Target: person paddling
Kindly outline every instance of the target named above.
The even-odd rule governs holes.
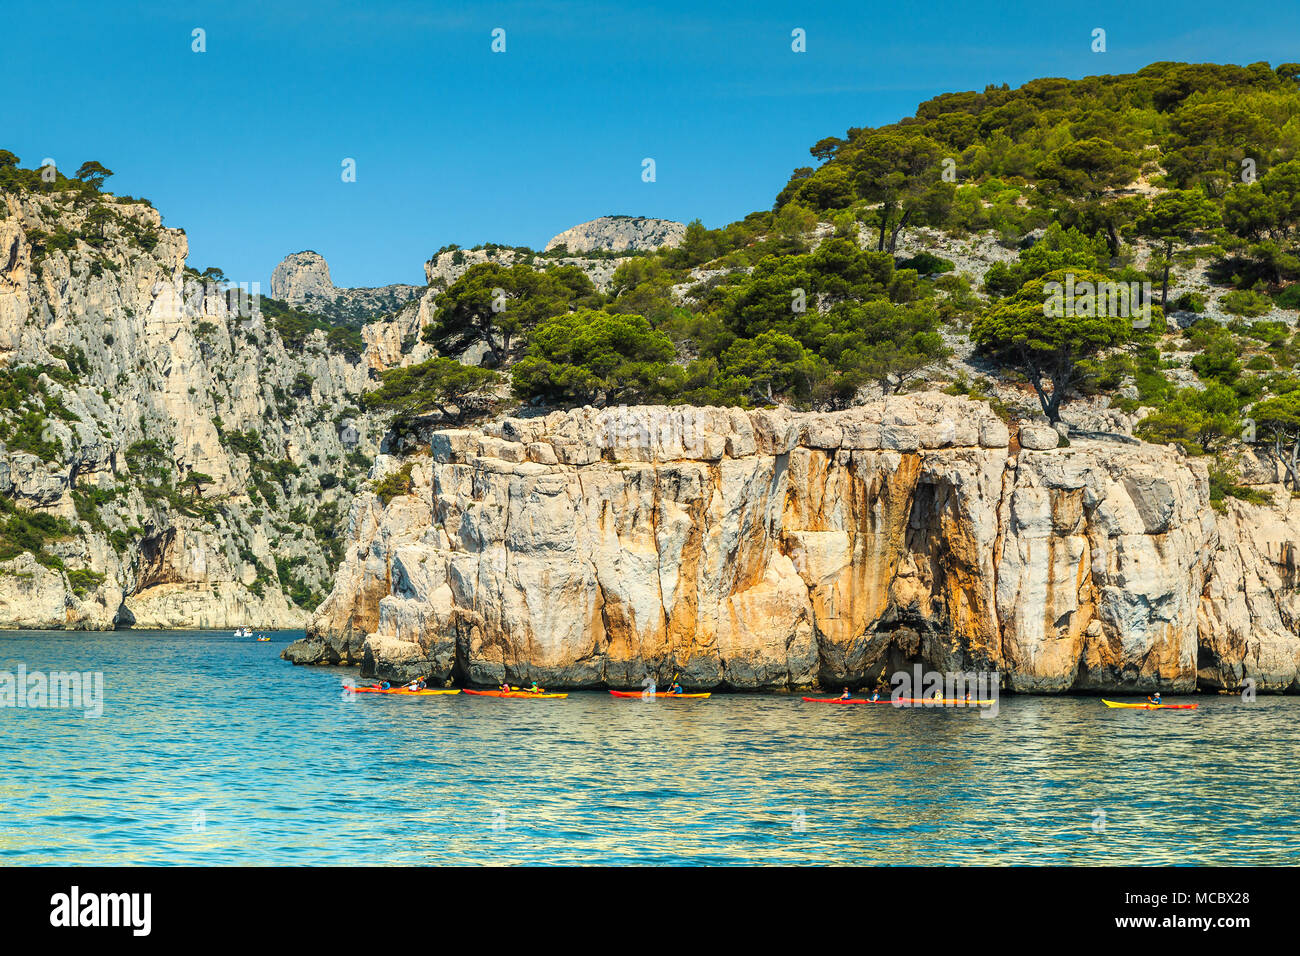
[[[391,683],[387,680],[383,680],[379,686],[381,690],[387,690],[391,689]]]
[[[1147,697],[1147,701],[1152,704],[1157,705],[1161,705],[1161,694],[1157,691],[1152,695]]]
[[[539,694],[543,692],[543,690],[537,683],[535,678],[527,689],[529,693]]]
[[[878,689],[872,691],[871,695],[868,699],[873,702],[879,701],[880,697],[880,694]]]
[[[839,699],[842,700],[848,700],[852,699],[849,689],[845,685]]]
[[[672,695],[680,695],[684,693],[683,687],[674,679],[673,683],[670,686],[668,693]]]

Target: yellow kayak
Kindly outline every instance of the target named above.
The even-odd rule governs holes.
[[[1189,704],[1154,704],[1147,702],[1138,703],[1118,702],[1103,699],[1103,703],[1107,706],[1113,708],[1144,709],[1152,710],[1161,709],[1196,709],[1199,705],[1195,703]]]

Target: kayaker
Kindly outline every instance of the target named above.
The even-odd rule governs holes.
[[[852,699],[849,689],[847,687],[844,687],[839,699],[842,700],[848,700]]]
[[[1147,698],[1148,702],[1152,704],[1159,705],[1161,702],[1161,694],[1157,691],[1152,695]]]
[[[381,690],[387,690],[391,689],[391,683],[387,680],[383,680],[379,686]]]
[[[678,682],[674,680],[669,689],[668,693],[674,695],[680,695],[684,693],[684,689]]]
[[[507,683],[503,683],[499,689],[503,692],[507,693],[512,692],[511,686]]]
[[[542,693],[543,689],[538,686],[536,680],[533,680],[528,688],[527,687],[528,692],[537,694],[538,693]]]
[[[880,694],[878,690],[873,690],[869,698],[868,699],[873,702],[879,701],[880,697]]]

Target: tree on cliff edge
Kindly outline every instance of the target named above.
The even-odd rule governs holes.
[[[90,185],[96,190],[101,189],[106,179],[114,175],[112,171],[96,161],[86,161],[76,171],[76,178]]]
[[[1251,414],[1256,430],[1271,441],[1271,449],[1275,458],[1282,466],[1293,490],[1300,488],[1300,389],[1260,401],[1252,410]]]
[[[1133,318],[1116,315],[1084,314],[1098,311],[1096,299],[1090,305],[1083,297],[1061,309],[1051,309],[1052,282],[1064,284],[1072,277],[1074,286],[1082,290],[1110,281],[1104,275],[1090,272],[1067,273],[1064,269],[1026,283],[1019,292],[995,305],[971,323],[971,339],[986,353],[1006,365],[1025,372],[1050,423],[1060,421],[1060,406],[1067,392],[1085,380],[1090,372],[1084,362],[1097,356],[1104,350],[1127,343],[1131,339]]]
[[[390,410],[396,413],[389,427],[399,430],[411,419],[437,413],[447,420],[460,423],[469,417],[484,413],[490,408],[494,391],[501,381],[498,374],[488,369],[463,364],[451,358],[435,357],[417,365],[390,369],[382,373],[380,387],[362,396],[362,403],[366,408]]]
[[[508,267],[495,263],[481,263],[472,266],[436,300],[437,314],[434,322],[425,328],[423,336],[445,354],[458,354],[477,342],[485,346],[493,364],[500,367],[511,357],[512,348],[540,322],[580,306],[598,304],[599,295],[588,277],[575,266],[564,266],[540,272],[523,263]]]

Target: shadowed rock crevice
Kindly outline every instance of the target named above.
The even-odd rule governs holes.
[[[1078,441],[1065,448],[1011,450],[1008,429],[980,402],[940,395],[895,396],[844,412],[816,414],[687,407],[580,410],[425,436],[433,454],[412,459],[412,496],[378,510],[373,499],[360,499],[357,540],[305,643],[327,646],[372,620],[361,654],[367,674],[398,677],[423,673],[484,683],[537,681],[553,686],[637,686],[645,675],[719,688],[795,688],[873,683],[882,668],[915,661],[941,671],[999,670],[1006,688],[1024,692],[1190,690],[1203,678],[1232,688],[1251,677],[1263,691],[1293,688],[1300,652],[1292,603],[1261,584],[1284,575],[1286,567],[1259,561],[1263,509],[1234,502],[1223,515],[1210,508],[1206,468],[1164,447]],[[405,572],[386,581],[379,555],[389,555]],[[1250,634],[1254,619],[1270,624],[1263,640]],[[381,458],[377,475],[402,464]],[[1285,517],[1271,536],[1285,536]]]

